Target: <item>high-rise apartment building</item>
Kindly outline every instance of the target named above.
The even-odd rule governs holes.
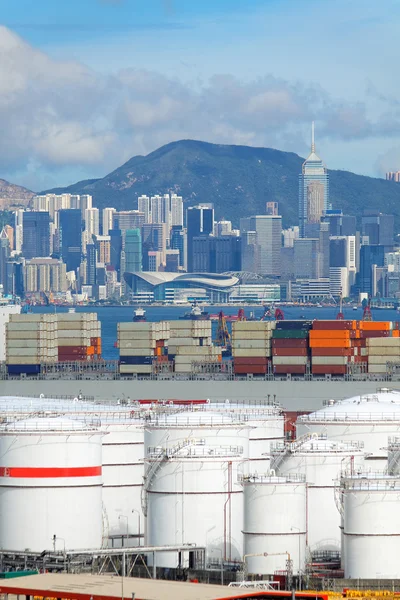
[[[15,211],[15,250],[17,254],[22,253],[23,235],[23,216],[25,211],[23,209],[19,209]]]
[[[84,220],[85,216],[85,211],[92,208],[92,196],[90,195],[81,195],[80,198],[80,207],[82,216],[82,220]]]
[[[322,216],[324,211],[328,209],[329,195],[329,179],[327,169],[320,157],[316,154],[314,134],[314,122],[312,125],[312,135],[311,152],[303,164],[302,168],[302,172],[299,177],[299,216],[300,236],[305,238],[306,230],[306,226],[318,223]]]
[[[102,234],[105,235],[109,235],[109,231],[113,229],[113,222],[114,214],[116,213],[116,209],[111,207],[107,207],[102,210]]]
[[[386,180],[391,180],[396,182],[400,182],[400,171],[396,171],[398,172],[387,172],[386,175]]]
[[[30,212],[24,211],[22,217],[22,224],[23,234],[22,251],[23,255],[26,259],[30,259],[38,257],[48,257],[50,253],[50,217],[48,212]]]
[[[59,235],[60,251],[62,258],[66,265],[68,271],[75,271],[75,275],[80,267],[82,252],[82,237],[81,233],[82,229],[81,222],[81,210],[77,209],[69,209],[59,211]]]
[[[171,194],[170,203],[170,226],[183,226],[184,222],[183,202],[183,198],[175,194]]]
[[[85,210],[84,218],[85,226],[83,233],[83,249],[88,244],[93,243],[93,236],[99,236],[100,224],[99,208],[90,208]]]
[[[66,265],[60,260],[48,258],[36,258],[26,261],[23,269],[24,275],[24,287],[26,293],[44,292],[47,293],[52,292],[57,293],[62,292],[66,292],[68,288],[66,273]]]
[[[92,285],[92,286],[96,285],[96,272],[97,258],[96,245],[92,243],[86,245],[86,263],[85,284],[88,285]]]
[[[115,212],[113,219],[113,229],[119,229],[124,234],[125,231],[129,229],[140,229],[145,222],[145,217],[144,213],[137,210],[133,210],[129,211],[123,211]]]
[[[218,237],[226,235],[232,235],[232,222],[228,220],[219,220],[221,221],[217,221],[214,225],[214,235]]]
[[[147,223],[151,223],[151,206],[150,197],[145,195],[143,195],[138,197],[138,210],[144,214],[144,222]]]

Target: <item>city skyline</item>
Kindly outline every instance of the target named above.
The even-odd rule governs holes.
[[[306,155],[309,121],[316,120],[324,160],[333,168],[384,177],[387,171],[398,171],[400,161],[398,93],[396,79],[390,75],[396,70],[396,26],[400,18],[399,2],[388,0],[384,9],[371,0],[328,3],[307,0],[299,4],[290,0],[256,0],[249,5],[243,0],[191,3],[180,0],[142,2],[95,0],[56,5],[44,0],[34,8],[25,0],[19,0],[4,7],[0,41],[2,53],[3,101],[0,117],[3,127],[3,144],[0,149],[4,178],[37,191],[106,174],[132,156],[147,153],[170,141],[187,138],[226,143],[271,147]],[[313,52],[319,60],[303,60]],[[158,45],[152,44],[156,32]]]

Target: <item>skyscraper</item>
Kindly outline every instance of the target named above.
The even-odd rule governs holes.
[[[142,271],[142,246],[141,233],[139,229],[134,229],[125,231],[125,271],[131,273],[138,272]]]
[[[108,235],[110,230],[113,229],[113,217],[116,211],[116,209],[111,207],[107,207],[102,210],[102,231],[103,235]]]
[[[171,194],[170,204],[171,220],[170,226],[183,226],[183,201],[182,197],[175,194]]]
[[[172,226],[170,244],[171,249],[179,251],[179,267],[186,269],[186,233],[182,226],[178,225]]]
[[[81,210],[77,209],[59,210],[59,226],[60,250],[62,258],[67,267],[67,271],[73,271],[77,272],[81,262],[82,248],[82,237],[81,232],[82,228],[81,223]]]
[[[280,275],[280,251],[282,243],[282,216],[258,215],[246,219],[241,219],[241,231],[244,226],[244,233],[251,231],[256,232],[256,236],[259,255],[258,260],[259,269],[257,272],[263,275]]]
[[[151,210],[150,197],[145,195],[143,195],[138,197],[138,211],[143,213],[145,218],[144,222],[146,223],[150,223],[151,221]]]
[[[48,257],[50,253],[50,217],[48,212],[28,212],[24,211],[22,217],[23,232],[22,253],[26,259],[30,259],[40,257]]]
[[[311,152],[303,164],[302,168],[302,172],[299,177],[299,216],[300,236],[305,237],[306,226],[318,223],[324,211],[328,209],[329,193],[329,178],[327,169],[324,163],[316,153],[315,147],[314,130],[314,122],[312,125],[312,135]]]
[[[214,221],[214,208],[210,205],[201,205],[188,208],[187,213],[187,268],[188,272],[193,272],[193,238],[201,235],[205,235],[207,236],[213,233]]]

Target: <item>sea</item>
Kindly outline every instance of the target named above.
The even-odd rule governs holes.
[[[101,323],[102,337],[102,357],[107,360],[117,360],[119,356],[118,349],[114,346],[117,339],[117,323],[133,321],[134,307],[128,306],[79,306],[75,308],[76,312],[96,312]],[[338,307],[315,307],[289,306],[282,308],[285,320],[337,319]],[[150,306],[145,308],[147,321],[154,322],[164,320],[174,320],[178,319],[191,309],[186,306]],[[372,309],[372,316],[374,321],[400,321],[400,313],[393,309]],[[32,306],[32,313],[68,313],[69,307],[62,307],[54,306]],[[221,310],[226,315],[234,315],[238,313],[239,307],[227,306],[213,306],[203,308],[211,314],[218,314]],[[361,320],[363,315],[363,308],[355,310],[351,307],[344,307],[343,312],[345,319]],[[265,313],[262,306],[245,306],[244,310],[246,317],[254,316],[257,320]],[[213,337],[215,336],[218,324],[216,320],[212,322]],[[230,331],[231,325],[228,321],[228,328]]]

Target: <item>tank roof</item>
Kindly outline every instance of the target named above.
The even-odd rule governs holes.
[[[272,446],[271,450],[272,454],[281,454],[286,452],[295,453],[322,453],[361,453],[364,446],[364,443],[360,441],[350,441],[330,440],[323,435],[315,434],[311,434],[298,439],[294,442],[288,443],[278,443]]]
[[[357,396],[328,405],[319,410],[309,414],[298,417],[298,422],[308,422],[325,421],[340,422],[349,420],[358,421],[380,422],[389,420],[392,421],[400,421],[400,402],[392,402],[388,399],[388,394],[372,394],[361,396]]]
[[[0,426],[0,433],[13,432],[34,432],[38,431],[43,432],[75,432],[91,430],[96,430],[97,428],[90,424],[77,420],[66,418],[62,416],[51,418],[46,418],[36,417],[19,420],[14,421]]]

